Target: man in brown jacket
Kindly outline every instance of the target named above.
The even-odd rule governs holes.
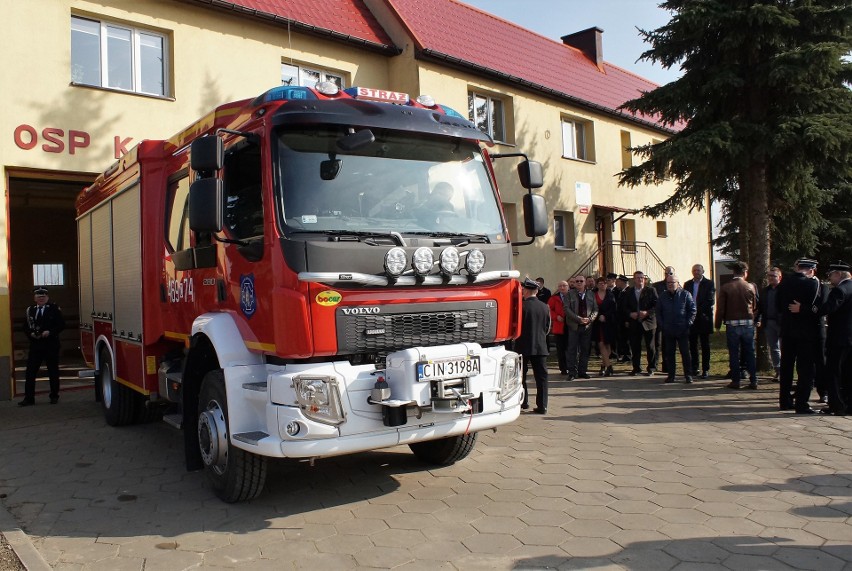
[[[754,339],[755,329],[754,323],[757,307],[757,293],[755,287],[747,281],[748,267],[744,262],[736,262],[733,266],[733,279],[719,290],[716,306],[715,328],[720,331],[723,322],[726,327],[726,336],[729,355],[730,370],[732,378],[728,388],[740,389],[740,351],[742,353],[750,380],[749,389],[757,389],[757,383]]]

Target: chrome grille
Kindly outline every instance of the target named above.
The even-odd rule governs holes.
[[[404,307],[382,306],[382,313],[365,315],[346,315],[339,309],[337,313],[337,330],[338,352],[342,354],[379,351],[386,352],[416,346],[431,346],[465,342],[487,343],[495,340],[497,307],[487,307],[484,302],[458,304],[441,304],[432,311],[421,311],[426,308],[421,305]],[[404,311],[415,307],[420,311],[416,312]]]

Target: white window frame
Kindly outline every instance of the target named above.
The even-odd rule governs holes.
[[[41,263],[39,264],[33,264],[33,286],[65,286],[65,265],[62,263]]]
[[[281,85],[292,85],[292,79],[296,79],[299,86],[313,88],[318,82],[311,77],[311,74],[318,76],[320,81],[330,81],[337,84],[342,89],[346,88],[345,80],[342,74],[336,73],[320,68],[313,68],[290,63],[290,64],[281,62]],[[285,77],[291,77],[291,83],[285,83]],[[291,67],[291,71],[286,69]]]
[[[573,212],[561,211],[554,211],[553,221],[554,241],[554,247],[557,249],[572,250],[576,249],[576,223]]]
[[[483,119],[487,129],[480,129],[498,142],[507,142],[506,123],[505,111],[507,106],[506,101],[502,98],[489,95],[473,90],[468,91],[469,105],[469,120],[479,127],[480,123],[479,119]],[[477,116],[477,108],[476,101],[477,97],[486,100],[486,117],[481,117]],[[502,132],[496,132],[497,128],[494,121],[495,113],[495,102],[499,104],[499,121]]]
[[[561,122],[563,143],[563,158],[588,161],[590,156],[589,147],[589,133],[591,122],[584,120],[567,118],[563,118]]]
[[[146,29],[137,28],[104,20],[99,20],[71,15],[72,25],[75,20],[91,22],[99,25],[100,83],[96,85],[75,80],[73,55],[71,65],[71,85],[83,85],[128,92],[163,97],[168,97],[170,93],[169,76],[170,46],[167,35]],[[129,32],[131,36],[131,87],[127,89],[119,87],[110,86],[109,73],[109,52],[108,45],[110,28]],[[162,41],[162,58],[161,62],[162,84],[162,93],[142,90],[142,39],[146,35]]]

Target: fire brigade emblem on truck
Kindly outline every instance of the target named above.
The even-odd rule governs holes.
[[[240,275],[240,306],[243,313],[250,318],[255,312],[257,308],[256,303],[256,297],[254,283],[254,274]]]

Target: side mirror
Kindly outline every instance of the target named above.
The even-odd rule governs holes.
[[[522,186],[527,189],[540,188],[543,186],[543,171],[541,163],[536,161],[526,160],[518,165],[518,175]]]
[[[191,184],[189,194],[189,221],[191,230],[197,232],[217,232],[221,230],[224,224],[224,183],[219,179],[210,177],[196,180]]]
[[[191,143],[190,152],[190,165],[193,170],[203,173],[207,176],[212,172],[221,169],[224,163],[224,144],[221,138],[214,135],[197,138]]]
[[[524,222],[526,235],[531,238],[544,235],[548,232],[549,226],[549,222],[545,202],[542,196],[529,193],[523,196]]]

